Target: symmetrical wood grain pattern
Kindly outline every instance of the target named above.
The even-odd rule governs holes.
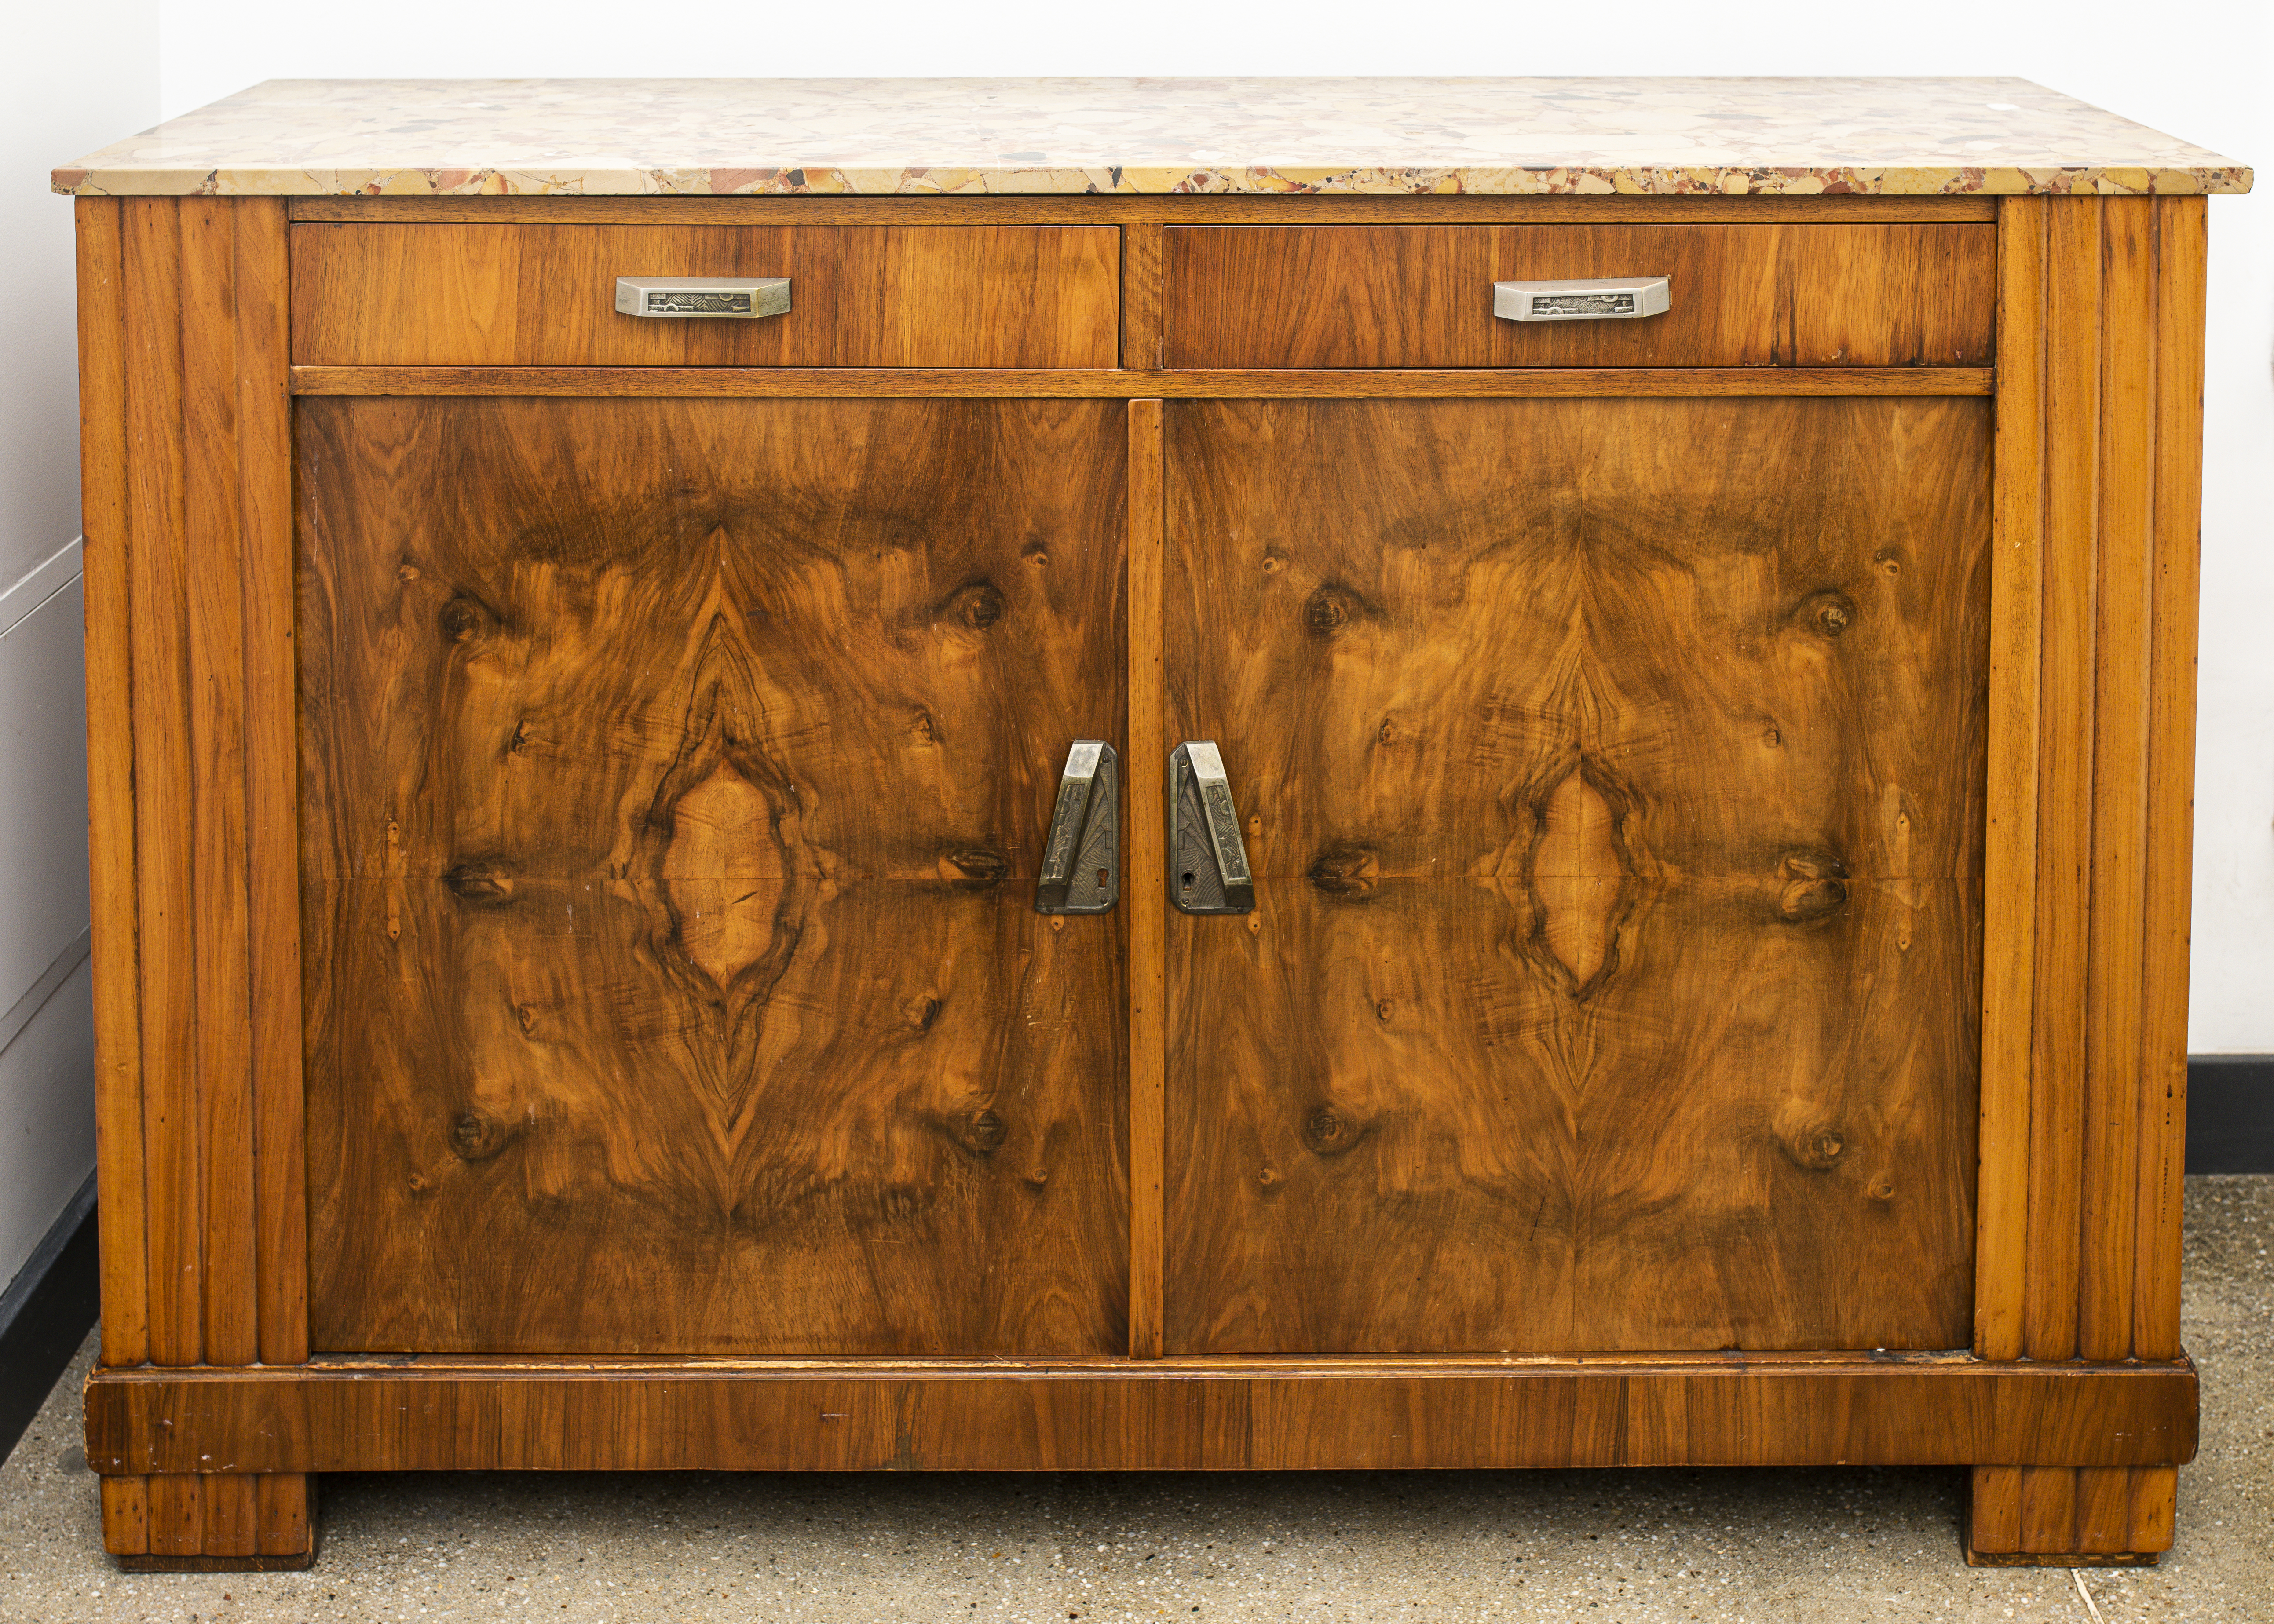
[[[1995,229],[1986,225],[1797,224],[1782,226],[1171,227],[1164,233],[1165,365],[1171,367],[1859,366],[1983,365],[1991,357],[1995,306]],[[1666,314],[1644,320],[1521,323],[1493,315],[1495,282],[1668,275],[1673,301]]]
[[[1217,740],[1248,831],[1259,904],[1252,917],[1170,919],[1168,1350],[1173,1353],[1956,1347],[1969,1335],[1990,501],[1990,414],[1978,402],[1171,403],[1167,649],[1171,736]]]
[[[294,751],[290,698],[292,652],[285,220],[280,201],[136,199],[80,202],[92,853],[107,1365],[290,1363],[305,1355]],[[120,1553],[163,1559],[305,1553],[305,1482],[211,1474],[109,1491],[105,1533]]]
[[[1714,1356],[1575,1361],[1167,1360],[864,1362],[350,1361],[286,1372],[106,1372],[89,1389],[88,1460],[99,1472],[151,1470],[223,1446],[249,1465],[298,1470],[1286,1470],[2011,1462],[2051,1450],[2112,1469],[2184,1462],[2195,1453],[2195,1372],[2183,1362],[2082,1374],[2073,1366],[1983,1364],[1962,1356]]]
[[[294,360],[305,364],[556,365],[714,365],[1065,367],[1113,366],[1119,345],[1118,232],[1111,227],[988,226],[691,227],[305,224],[292,229]],[[783,316],[755,320],[644,320],[614,312],[614,281],[620,276],[788,276],[794,307]]]
[[[2172,1357],[2179,1349],[2180,1175],[2183,1149],[2204,232],[2202,199],[2025,199],[2002,206],[1997,577],[1987,876],[1990,914],[1980,1139],[1984,1199],[1979,1229],[1975,1350],[1985,1358],[2112,1360]],[[2154,1543],[2106,1546],[2122,1519],[2100,1512],[2022,1516],[2018,1544],[1976,1547],[2011,1554],[2155,1551]],[[1977,1528],[2007,1529],[2022,1500],[2114,1505],[2113,1488],[2032,1476],[2028,1492],[2002,1478],[1977,1484]],[[2138,1538],[2169,1538],[2167,1512],[2139,1522]]]
[[[1178,371],[673,367],[295,366],[291,371],[294,394],[320,395],[523,395],[676,397],[921,397],[1451,398],[1989,395],[1995,391],[1995,372],[1989,367],[1847,368],[1572,368],[1367,371],[1347,370]]]
[[[1032,889],[1060,768],[1073,739],[1123,737],[1124,411],[1105,402],[306,402],[299,423],[304,818],[314,1342],[329,1350],[877,1354],[1120,1352],[1127,1343],[1126,1030],[1117,920],[1037,915]]]
[[[1915,1462],[1971,1465],[1969,1560],[2152,1560],[2195,1432],[2177,1301],[2204,206],[2200,199],[1200,198],[84,199],[79,204],[105,1348],[88,1399],[107,1545],[130,1567],[209,1569],[305,1563],[314,1471],[408,1468],[1288,1468]],[[1255,916],[1195,921],[1162,909],[1162,763],[1183,736],[1224,743],[1261,882]],[[1032,864],[1069,741],[1125,747],[1125,903],[1110,920],[1035,916]],[[1675,279],[1675,318],[1624,327],[1522,327],[1489,318],[1490,281],[1630,272],[1645,250]],[[792,274],[792,321],[665,324],[613,315],[616,274]]]

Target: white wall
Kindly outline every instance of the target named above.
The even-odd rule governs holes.
[[[263,78],[410,75],[712,75],[1543,73],[2014,74],[2035,79],[2263,168],[2269,179],[2256,196],[2214,201],[2193,1048],[2199,1051],[2274,1051],[2274,637],[2257,623],[2274,585],[2274,8],[2263,0],[2203,0],[2159,23],[2114,0],[1912,0],[1900,8],[1762,0],[1739,7],[1642,0],[1608,9],[1418,0],[1390,6],[1340,0],[1159,0],[1141,10],[1025,0],[983,8],[869,0],[851,20],[812,11],[800,27],[765,10],[645,11],[594,0],[395,0],[379,22],[359,9],[311,7],[302,0],[161,0],[162,108],[169,117]]]
[[[52,6],[12,11],[0,72],[0,1285],[11,1278],[92,1169],[94,1156],[87,922],[73,267],[70,203],[47,191],[46,172],[58,162],[154,122],[157,115],[156,0],[125,0],[98,20]]]

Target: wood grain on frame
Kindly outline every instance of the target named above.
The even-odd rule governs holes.
[[[220,1445],[262,1470],[1306,1470],[2011,1462],[2050,1454],[2089,1467],[2171,1466],[2195,1456],[2196,1374],[2186,1364],[2125,1365],[2087,1375],[2073,1365],[1984,1365],[1965,1357],[1713,1355],[1575,1361],[1217,1359],[898,1362],[477,1360],[348,1361],[290,1370],[104,1372],[89,1387],[89,1463],[104,1475],[174,1467]]]
[[[110,198],[77,201],[78,253],[89,796],[88,821],[98,1187],[105,1241],[101,1249],[102,1363],[110,1366],[137,1364],[147,1357],[149,1343],[136,881],[132,688],[132,602],[128,578],[132,521],[128,457],[124,202]],[[144,1501],[106,1492],[105,1527],[146,1529]]]
[[[1631,367],[1434,370],[1071,370],[680,367],[591,367],[295,366],[292,390],[305,395],[580,395],[673,398],[746,397],[1445,398],[1990,395],[1995,392],[1995,372],[1989,367],[1844,368]]]
[[[1164,1262],[1163,1073],[1165,1032],[1165,760],[1171,747],[1164,733],[1163,602],[1163,405],[1156,400],[1129,404],[1128,714],[1123,905],[1129,912],[1129,1046],[1131,1240],[1129,1350],[1132,1357],[1157,1358],[1163,1352],[1162,1296]]]
[[[299,1139],[296,783],[289,736],[292,672],[289,525],[289,363],[285,342],[285,212],[281,199],[134,199],[82,206],[87,558],[91,851],[96,936],[98,1116],[104,1174],[104,1364],[184,1365],[302,1357]],[[105,1495],[106,1542],[136,1561],[194,1563],[257,1555],[265,1525],[272,1555],[296,1561],[306,1553],[305,1479],[207,1472],[160,1476]]]
[[[2187,936],[2200,477],[2203,204],[2201,199],[2008,199],[2002,206],[1998,582],[1982,1133],[1984,1214],[1978,1243],[1977,1354],[2106,1362],[2168,1357],[2179,1348],[2180,1168],[2184,1153]],[[1977,1471],[1969,1560],[2013,1563],[2148,1560],[2171,1542],[2171,1474],[2145,1466],[2121,1481],[2050,1464],[2023,1473]]]

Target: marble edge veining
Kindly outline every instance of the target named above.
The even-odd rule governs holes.
[[[2174,194],[2248,192],[2251,169],[2041,86],[2013,79],[1569,79],[419,80],[269,81],[54,171],[56,191],[93,196],[1351,194],[1683,195]]]

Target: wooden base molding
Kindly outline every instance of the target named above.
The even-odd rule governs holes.
[[[1967,1560],[1976,1566],[2104,1566],[2152,1565],[2172,1543],[2177,1472],[2174,1468],[2156,1466],[2077,1468],[2041,1467],[1977,1467],[1971,1475],[1966,1548]]]
[[[2117,1467],[2182,1464],[2195,1454],[2196,1378],[2191,1365],[1986,1365],[1962,1355],[1713,1357],[1629,1361],[1302,1360],[688,1362],[461,1358],[327,1362],[294,1369],[98,1370],[87,1387],[89,1462],[101,1473],[178,1472],[208,1459],[259,1472],[418,1470],[1274,1470],[2025,1462],[2054,1454],[2071,1464]]]

